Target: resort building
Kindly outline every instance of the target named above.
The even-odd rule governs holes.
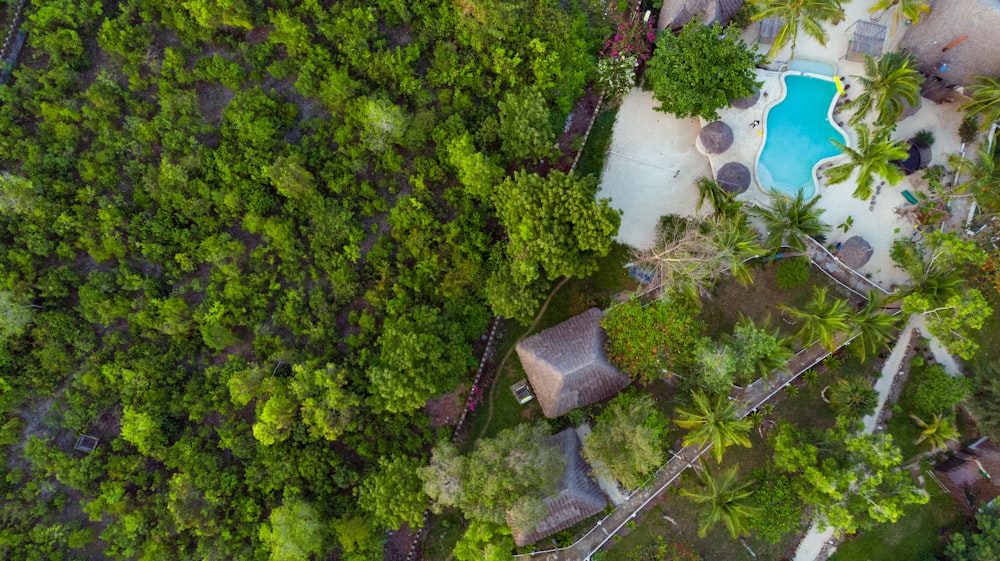
[[[954,88],[971,84],[975,75],[1000,76],[1000,0],[935,0],[930,3],[931,12],[923,16],[918,23],[908,25],[899,46],[916,56],[921,70],[927,78],[922,92],[924,96],[935,101],[951,101],[955,98],[950,93]]]
[[[544,500],[549,514],[532,530],[518,527],[512,523],[508,515],[508,520],[516,546],[521,547],[565,529],[602,511],[608,503],[599,486],[592,480],[590,467],[581,455],[582,443],[575,428],[569,428],[553,436],[553,442],[561,449],[565,462],[565,466],[556,495]]]
[[[658,20],[658,30],[669,29],[676,30],[693,21],[700,21],[710,25],[714,22],[718,22],[722,25],[726,25],[737,15],[744,4],[744,0],[664,0]]]
[[[1000,477],[1000,448],[985,437],[963,449],[936,467],[934,471],[935,475],[949,493],[969,515],[973,515],[981,508],[1000,496],[1000,487],[993,477]]]
[[[605,353],[606,334],[600,324],[604,312],[595,307],[560,324],[525,339],[517,344],[516,349],[533,390],[545,416],[551,418],[559,417],[576,408],[611,398],[630,384],[629,378],[620,372],[609,362]]]

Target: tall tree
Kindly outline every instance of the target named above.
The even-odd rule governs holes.
[[[753,373],[762,378],[769,378],[775,370],[786,368],[788,360],[794,355],[787,339],[781,336],[778,330],[770,328],[770,316],[766,317],[760,326],[756,325],[751,318],[742,314],[734,327],[733,333],[724,337],[728,345],[733,348],[738,358],[737,372],[746,375]]]
[[[690,409],[676,408],[677,418],[673,421],[681,428],[689,429],[683,440],[684,446],[695,444],[702,448],[712,446],[712,454],[716,461],[721,463],[725,449],[733,445],[750,448],[751,444],[748,434],[752,427],[752,421],[739,418],[739,406],[737,402],[729,400],[727,395],[720,394],[712,398],[697,389],[692,395],[693,407]]]
[[[787,313],[797,321],[802,323],[795,335],[803,345],[808,345],[814,342],[819,342],[831,351],[836,348],[836,336],[850,331],[850,313],[847,301],[836,297],[828,299],[827,287],[820,288],[816,287],[812,298],[802,310],[783,305],[779,306],[782,311]]]
[[[637,489],[647,475],[665,462],[665,439],[668,428],[665,416],[659,411],[650,395],[625,392],[615,397],[608,406],[599,416],[593,430],[584,441],[583,455],[597,471],[616,480],[625,489]]]
[[[619,369],[641,384],[648,384],[669,374],[692,364],[704,325],[698,317],[698,309],[694,303],[682,296],[667,301],[660,300],[644,306],[638,298],[614,307],[607,312],[601,323],[608,337],[605,347],[609,360]]]
[[[994,123],[1000,121],[1000,80],[988,76],[976,75],[974,84],[969,87],[972,100],[959,107],[968,114],[981,117],[980,126],[982,130],[986,130]]]
[[[681,493],[702,506],[699,521],[698,536],[704,538],[709,530],[722,521],[734,539],[749,534],[751,518],[763,514],[757,507],[752,506],[750,498],[754,493],[751,481],[740,481],[738,475],[738,466],[734,466],[716,476],[712,474],[706,465],[698,476],[702,487],[694,491],[682,487]]]
[[[323,530],[321,521],[315,508],[306,500],[298,498],[285,501],[281,506],[271,511],[267,523],[261,526],[259,533],[261,541],[270,549],[269,561],[306,561],[321,553],[323,546]]]
[[[1000,558],[1000,517],[996,506],[989,506],[976,514],[976,529],[955,534],[946,550],[948,561],[992,561]]]
[[[736,218],[742,212],[742,203],[736,200],[734,194],[727,191],[717,182],[707,177],[702,177],[697,180],[696,185],[699,191],[699,199],[695,209],[700,211],[707,200],[710,204],[713,212],[713,216],[718,219]]]
[[[783,194],[775,191],[771,193],[770,206],[755,207],[754,213],[762,219],[767,235],[764,245],[773,257],[780,253],[785,245],[799,252],[806,252],[806,241],[808,237],[822,235],[830,231],[830,226],[822,221],[821,217],[825,210],[817,207],[820,197],[816,197],[806,202],[800,189],[795,198],[790,198]]]
[[[791,53],[789,59],[794,58],[799,31],[803,31],[821,45],[826,45],[827,35],[823,26],[828,23],[836,25],[846,17],[840,0],[754,0],[757,11],[753,18],[754,21],[772,18],[779,19],[783,22],[769,52],[769,57],[774,58],[789,41],[791,41]]]
[[[648,63],[646,73],[652,87],[654,97],[660,104],[656,109],[683,118],[700,116],[708,120],[718,120],[718,109],[729,106],[732,100],[751,95],[761,83],[757,81],[755,68],[763,59],[739,37],[735,30],[717,25],[708,26],[693,20],[677,34],[666,32],[658,34],[653,56]]]
[[[795,476],[796,493],[801,501],[812,506],[819,517],[820,527],[831,527],[838,533],[850,533],[882,523],[892,523],[899,519],[908,504],[925,504],[929,499],[927,492],[917,486],[907,471],[899,469],[903,457],[889,434],[857,434],[857,421],[840,419],[834,428],[814,434],[784,423],[780,424],[773,440],[775,466]]]
[[[915,106],[919,103],[920,87],[923,81],[923,76],[916,67],[915,57],[904,52],[885,53],[879,59],[866,55],[865,63],[865,76],[855,76],[864,90],[845,107],[856,110],[849,122],[853,125],[860,124],[870,112],[875,111],[877,115],[874,124],[878,127],[889,127],[895,124],[907,105]]]
[[[555,136],[550,126],[549,111],[544,98],[537,90],[529,89],[519,92],[508,92],[499,104],[500,116],[500,133],[502,144],[502,151],[511,160],[541,159],[552,153]]]
[[[428,497],[423,491],[422,483],[417,474],[417,468],[421,465],[417,460],[400,456],[389,458],[380,458],[377,469],[370,473],[358,488],[356,493],[359,506],[371,515],[374,522],[383,528],[398,529],[405,521],[411,529],[420,529],[423,524],[423,516],[428,503]]]
[[[883,178],[891,185],[897,185],[905,175],[893,161],[905,160],[908,156],[908,147],[890,139],[891,129],[885,128],[872,131],[864,124],[857,124],[855,128],[858,141],[857,149],[852,148],[836,140],[830,139],[848,158],[849,162],[832,167],[825,172],[831,185],[843,183],[849,180],[857,170],[856,187],[852,196],[858,199],[868,200],[874,192],[874,185],[877,175]]]

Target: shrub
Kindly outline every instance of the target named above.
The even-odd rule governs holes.
[[[766,516],[755,516],[750,519],[750,528],[755,532],[755,536],[772,544],[779,543],[783,537],[797,529],[804,505],[796,496],[790,477],[776,469],[770,462],[766,467],[753,470],[753,477],[757,482],[751,499],[754,505],[767,514]]]
[[[809,279],[809,261],[805,258],[793,258],[778,262],[776,274],[776,283],[781,288],[792,288],[803,285]]]
[[[978,118],[974,115],[968,115],[963,120],[959,128],[959,136],[963,143],[969,143],[976,139],[979,127]]]
[[[948,375],[941,365],[935,365],[925,369],[919,374],[913,404],[914,410],[918,416],[927,417],[951,412],[955,405],[964,399],[970,393],[969,383],[967,379]]]
[[[927,129],[922,129],[915,134],[914,139],[918,145],[922,145],[926,147],[932,147],[935,141],[935,137],[933,132]]]

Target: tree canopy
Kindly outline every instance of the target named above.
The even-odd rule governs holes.
[[[762,84],[756,80],[755,68],[764,58],[739,38],[735,30],[722,28],[718,23],[708,26],[693,20],[677,34],[662,32],[657,38],[652,56],[647,65],[646,75],[652,87],[654,97],[661,104],[656,108],[681,118],[702,117],[710,121],[718,119],[717,110],[730,105],[733,100],[751,95]]]

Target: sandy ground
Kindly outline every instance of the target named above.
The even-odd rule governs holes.
[[[617,239],[621,242],[637,248],[648,248],[653,242],[659,217],[670,214],[694,215],[699,194],[695,182],[698,178],[712,175],[708,159],[697,150],[695,142],[701,127],[696,119],[681,120],[653,109],[657,104],[650,93],[636,88],[625,97],[619,111],[613,135],[612,145],[605,161],[599,197],[611,197],[613,207],[624,211]]]
[[[763,95],[755,106],[745,110],[731,108],[720,111],[720,118],[729,124],[734,133],[734,144],[726,153],[708,158],[697,150],[695,142],[703,122],[693,119],[681,120],[653,110],[655,103],[650,92],[635,89],[622,101],[602,179],[600,196],[611,198],[613,206],[624,212],[617,240],[638,248],[649,247],[654,239],[658,218],[666,214],[694,215],[697,201],[696,179],[710,175],[726,163],[736,161],[747,165],[752,171],[763,139],[760,129],[749,126],[756,120],[764,121],[765,111],[783,97],[782,88],[776,72],[760,71]],[[822,185],[818,189],[825,220],[833,229],[827,240],[832,244],[855,235],[863,236],[874,248],[872,259],[858,271],[889,290],[908,281],[906,274],[892,263],[888,253],[894,240],[911,236],[915,225],[901,211],[909,206],[901,194],[903,190],[922,191],[925,185],[918,172],[896,186],[883,186],[873,202],[852,199],[853,181],[830,187]],[[869,10],[876,0],[856,0],[845,4],[846,19],[836,26],[828,26],[829,39],[824,47],[803,34],[798,39],[796,58],[817,60],[836,64],[840,75],[846,77],[846,85],[856,81],[851,76],[863,74],[863,64],[843,59],[853,32],[852,24],[858,20],[871,21]],[[954,105],[938,105],[924,99],[918,113],[898,123],[895,138],[906,139],[922,128],[933,131],[937,140],[932,149],[934,163],[946,163],[948,154],[961,150],[957,132],[962,116]],[[907,27],[893,29],[891,12],[880,17],[889,34],[884,51],[892,51]],[[754,178],[750,189],[739,198],[752,204],[765,204],[768,198]],[[752,24],[742,35],[749,44],[756,44],[760,25]],[[769,66],[776,68],[791,55],[787,45]],[[846,233],[837,227],[845,223],[850,216],[854,224]],[[835,118],[844,122],[849,115],[839,114]],[[858,92],[847,89],[848,98]]]

